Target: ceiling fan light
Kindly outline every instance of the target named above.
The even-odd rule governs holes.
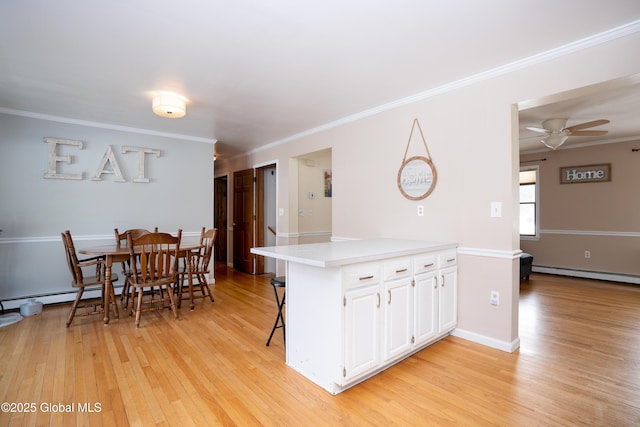
[[[180,95],[168,93],[164,93],[154,96],[152,104],[152,109],[154,113],[160,116],[170,118],[180,118],[185,116],[186,112],[186,106],[184,98]]]
[[[541,139],[542,143],[549,148],[554,149],[559,147],[568,139],[568,135],[561,133],[553,133]]]

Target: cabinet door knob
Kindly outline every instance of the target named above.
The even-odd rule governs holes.
[[[388,304],[391,304],[391,292],[392,291],[388,290]]]

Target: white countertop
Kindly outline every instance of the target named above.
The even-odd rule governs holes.
[[[332,267],[356,263],[372,261],[394,257],[413,255],[426,252],[457,248],[457,243],[395,239],[387,239],[379,238],[373,239],[353,240],[323,243],[264,247],[251,248],[251,253],[282,260],[320,267]]]

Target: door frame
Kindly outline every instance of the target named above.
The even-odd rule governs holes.
[[[257,246],[265,246],[265,219],[267,215],[265,213],[265,179],[264,174],[266,170],[275,169],[275,178],[276,182],[275,189],[275,200],[273,204],[276,210],[274,213],[276,218],[279,217],[277,209],[279,183],[278,160],[273,160],[254,165],[255,187],[254,211],[255,215],[254,228],[254,241]],[[255,274],[262,274],[266,273],[265,268],[265,260],[263,256],[256,256],[254,267]]]
[[[214,256],[215,254],[214,262],[223,262],[228,265],[228,214],[229,176],[226,174],[214,177],[214,228],[218,229],[216,238]]]
[[[232,253],[234,269],[251,274],[255,274],[255,256],[250,252],[251,247],[255,246],[255,222],[256,218],[255,213],[255,168],[249,168],[233,172],[233,184],[232,188],[233,200],[233,211],[232,215],[233,225],[233,249]]]

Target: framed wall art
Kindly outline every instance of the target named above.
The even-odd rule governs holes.
[[[432,161],[426,142],[417,118],[415,118],[413,123],[403,160],[397,176],[397,185],[402,195],[409,200],[420,200],[425,198],[431,194],[435,188],[437,181],[437,174],[435,166]],[[417,126],[426,151],[426,156],[414,156],[406,158],[413,133]]]

